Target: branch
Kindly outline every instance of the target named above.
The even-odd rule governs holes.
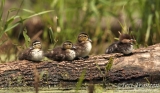
[[[158,79],[160,75],[160,44],[156,44],[145,48],[143,48],[135,50],[132,55],[128,56],[123,56],[122,54],[114,53],[116,54],[111,54],[93,55],[88,58],[88,59],[84,60],[64,61],[60,62],[52,61],[48,61],[37,63],[25,60],[21,61],[19,60],[11,62],[7,62],[3,64],[0,64],[0,87],[15,86],[33,86],[35,80],[34,79],[38,72],[39,78],[39,86],[57,85],[64,81],[71,82],[77,81],[81,75],[84,70],[86,71],[85,75],[84,80],[102,80],[105,76],[109,82],[136,82],[134,81],[147,82],[145,77],[151,82],[157,82]],[[108,64],[110,57],[113,57],[113,65],[110,71],[106,73],[106,65]]]

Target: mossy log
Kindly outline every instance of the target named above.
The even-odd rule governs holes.
[[[125,56],[122,54],[106,54],[91,56],[87,59],[83,60],[65,61],[60,62],[54,61],[49,61],[39,62],[37,63],[25,60],[21,61],[19,60],[12,62],[8,62],[0,64],[0,87],[19,86],[31,86],[36,82],[34,81],[38,80],[40,86],[47,86],[58,85],[62,82],[73,82],[77,81],[82,74],[83,70],[85,74],[84,79],[86,81],[102,81],[105,77],[107,82],[138,82],[136,81],[143,82],[152,82],[157,83],[159,82],[160,74],[160,44],[156,44],[145,48],[141,48],[134,51],[132,55]],[[109,60],[112,56],[113,60],[113,64],[111,69],[106,73],[106,65],[108,64]]]

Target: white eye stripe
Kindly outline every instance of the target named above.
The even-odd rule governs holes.
[[[34,42],[33,45],[42,44],[39,42]]]

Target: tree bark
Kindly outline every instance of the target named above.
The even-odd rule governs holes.
[[[64,61],[60,62],[54,61],[45,61],[37,63],[25,60],[21,61],[19,60],[11,62],[7,62],[2,64],[0,64],[0,87],[19,86],[32,86],[37,82],[38,82],[40,86],[46,86],[59,85],[63,82],[73,82],[77,81],[82,74],[83,73],[85,73],[84,78],[85,81],[99,81],[106,80],[108,82],[144,82],[157,83],[159,82],[160,74],[160,44],[156,44],[145,48],[141,48],[134,51],[132,55],[125,56],[125,55],[117,53],[111,54],[93,55],[89,57],[90,58],[84,60]],[[109,62],[109,60],[112,56],[113,60],[112,68],[108,71],[106,71],[106,66]]]

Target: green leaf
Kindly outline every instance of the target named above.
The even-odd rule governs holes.
[[[24,19],[23,19],[19,16],[15,16],[13,17],[12,17],[7,21],[5,25],[4,32],[8,32],[9,31],[20,24],[20,23],[24,21]],[[19,18],[20,18],[20,21],[17,22],[13,25],[9,27],[7,26],[16,19]],[[0,35],[0,37],[1,37],[1,36]]]
[[[15,20],[15,19],[20,18],[21,22],[23,19],[19,16],[12,16],[11,18],[7,20],[6,25],[8,25]],[[19,22],[20,22],[20,21],[19,20]]]
[[[86,72],[86,70],[83,70],[81,75],[79,79],[77,84],[76,85],[76,92],[74,93],[78,93],[78,91],[80,88],[84,79]]]
[[[20,24],[21,23],[27,19],[35,16],[41,15],[47,13],[54,11],[52,10],[47,10],[49,11],[45,11],[34,14],[28,17],[23,19],[19,16],[16,16],[12,17],[8,20],[7,21],[5,24],[4,30],[5,31],[1,32],[0,37],[1,38],[4,33],[5,32],[9,31]],[[10,27],[7,26],[17,18],[18,18],[22,19]]]
[[[148,42],[148,40],[150,36],[151,25],[153,20],[152,21],[153,15],[151,13],[148,17],[148,25],[146,33],[145,42]]]
[[[14,17],[12,17],[8,20],[7,21],[5,24],[4,29],[7,29],[9,24],[13,21],[14,21]]]
[[[99,14],[98,10],[95,3],[97,2],[95,0],[91,0],[93,1],[90,3],[90,6],[93,12],[98,16]]]
[[[106,64],[106,69],[107,73],[111,68],[113,63],[113,58],[111,56],[110,58],[107,65]]]
[[[15,18],[14,17],[10,17],[12,18],[8,19],[6,23],[7,25],[12,22]]]
[[[49,11],[45,11],[34,14],[26,18],[26,19],[31,18],[35,16],[41,15],[47,13],[55,11],[53,10],[47,10]]]
[[[58,0],[53,0],[52,4],[51,2],[51,7],[54,8],[57,3]]]
[[[17,23],[8,28],[3,31],[6,32],[12,29],[17,26],[19,26],[17,25],[21,23]],[[0,37],[1,37],[1,36],[0,35]]]
[[[21,9],[24,11],[30,13],[36,13],[34,11],[27,9]]]
[[[123,30],[125,30],[125,26],[123,26],[123,25],[120,21],[119,19],[118,21]]]
[[[29,47],[29,44],[31,40],[30,39],[30,38],[27,34],[27,30],[24,30],[23,33],[23,35],[25,39],[25,43],[26,47]]]
[[[19,10],[18,8],[12,8],[8,11],[11,12]]]
[[[4,6],[5,2],[5,0],[3,0],[1,1],[0,10],[0,19],[2,19],[3,11]]]
[[[113,38],[118,41],[120,39],[118,38]]]
[[[53,31],[51,27],[49,29],[49,36],[52,43],[53,43],[53,37],[54,39],[53,32]]]

